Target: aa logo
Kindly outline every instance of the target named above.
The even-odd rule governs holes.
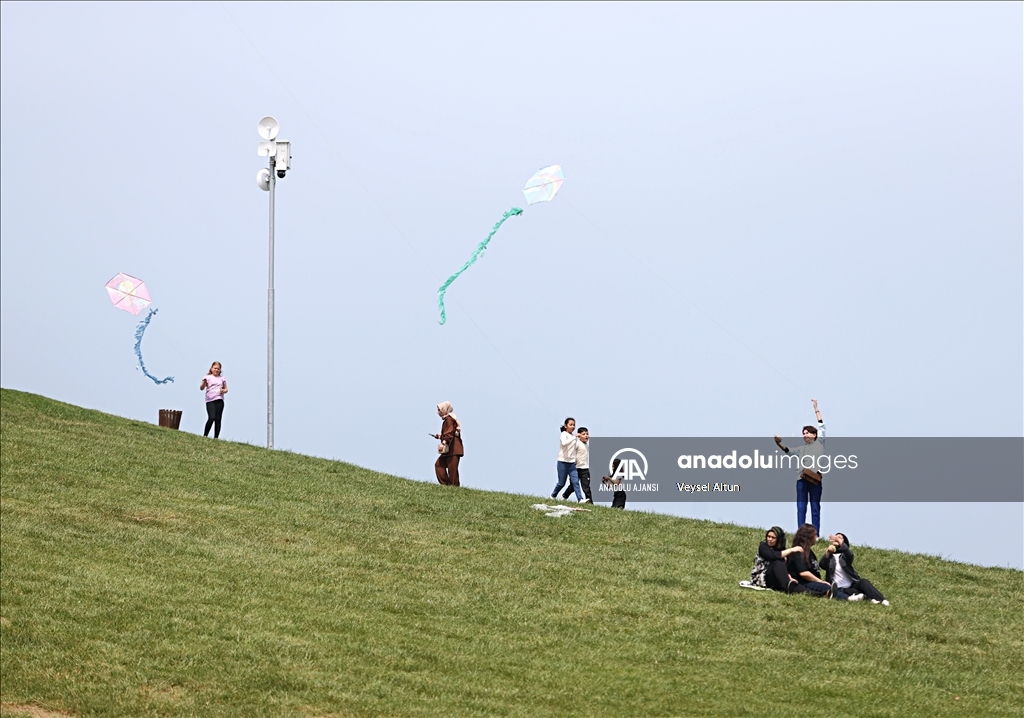
[[[609,471],[613,480],[618,481],[646,480],[646,474],[648,470],[648,462],[643,453],[633,448],[622,448],[611,457],[609,464]],[[619,459],[618,467],[614,466],[615,460],[623,454],[627,455]],[[636,456],[642,463],[642,470]]]

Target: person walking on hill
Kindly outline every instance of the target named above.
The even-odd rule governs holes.
[[[580,488],[576,464],[576,454],[577,440],[574,435],[575,427],[575,418],[567,417],[560,430],[560,446],[557,464],[558,481],[551,495],[551,499],[558,499],[558,495],[568,478],[571,482],[577,501],[583,501],[583,495]]]
[[[224,405],[224,396],[228,391],[226,379],[222,375],[222,364],[216,360],[211,366],[208,373],[203,379],[199,388],[205,391],[205,397],[208,419],[205,425],[203,437],[207,437],[212,426],[214,429],[214,438],[219,438]]]
[[[580,427],[576,434],[577,438],[575,463],[580,487],[584,495],[583,503],[593,503],[590,482],[589,455],[589,430],[585,427]],[[573,490],[571,484],[566,487],[562,497],[566,501]]]
[[[464,449],[461,434],[461,424],[453,412],[453,407],[450,402],[446,401],[437,405],[437,412],[442,420],[442,426],[440,434],[432,434],[439,442],[438,451],[439,455],[435,465],[436,477],[440,485],[460,486],[459,463],[464,454]]]
[[[775,443],[787,454],[792,453],[797,457],[800,464],[797,474],[798,478],[796,485],[797,497],[797,525],[803,525],[806,521],[808,501],[811,507],[811,522],[816,532],[820,532],[820,504],[822,492],[822,474],[818,470],[817,459],[824,453],[825,427],[816,399],[811,399],[818,426],[806,425],[802,430],[804,445],[791,450],[783,444],[779,435],[774,436]]]

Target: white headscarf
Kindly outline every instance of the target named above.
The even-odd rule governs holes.
[[[437,404],[437,408],[443,419],[450,416],[456,423],[456,429],[460,431],[461,429],[461,423],[453,412],[453,407],[451,403],[447,401]]]

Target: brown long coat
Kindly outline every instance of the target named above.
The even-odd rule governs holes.
[[[464,449],[461,437],[457,430],[457,422],[449,416],[443,419],[442,428],[440,434],[440,440],[449,442],[450,449],[447,455],[464,456]]]

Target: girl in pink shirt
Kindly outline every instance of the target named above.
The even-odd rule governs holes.
[[[221,374],[222,369],[221,363],[214,361],[208,374],[201,382],[200,389],[205,390],[206,406],[208,416],[203,435],[208,436],[212,426],[214,429],[214,437],[218,439],[221,428],[221,422],[224,406],[223,396],[228,392],[226,380]]]

